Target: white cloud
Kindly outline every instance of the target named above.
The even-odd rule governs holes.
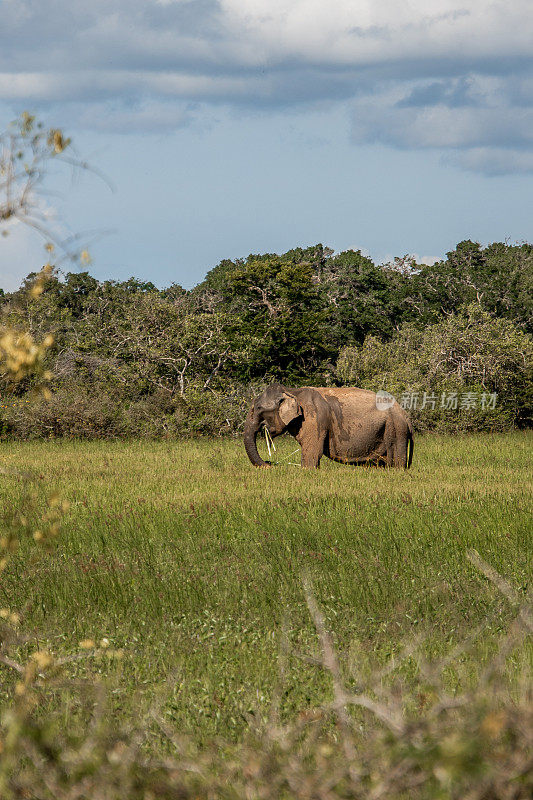
[[[499,176],[509,174],[533,174],[533,152],[501,148],[481,147],[476,147],[470,149],[452,152],[444,157],[445,163],[472,172],[481,172],[491,176]]]
[[[220,0],[223,17],[231,33],[253,40],[258,54],[276,58],[300,56],[316,63],[340,63],[358,65],[392,61],[399,58],[419,60],[444,56],[450,60],[455,57],[496,57],[502,53],[531,56],[532,4],[527,0],[497,1],[489,3],[484,0],[412,0],[408,3],[399,3],[395,0]]]
[[[290,59],[314,64],[364,66],[406,59],[411,62],[439,58],[454,60],[531,56],[532,13],[530,0],[424,0],[399,3],[395,0],[218,0],[92,0],[90,6],[80,0],[4,0],[2,5],[4,57],[6,64],[19,46],[26,44],[27,52],[18,54],[21,62],[33,60],[29,42],[38,56],[53,42],[56,48],[48,52],[49,60],[70,64],[101,63],[106,47],[116,47],[115,52],[107,51],[106,67],[112,72],[126,53],[151,54],[155,61],[163,52],[178,63],[181,56],[199,56],[221,68],[254,65],[272,66]]]
[[[424,264],[429,266],[433,266],[436,263],[442,260],[443,256],[432,256],[424,255],[420,256],[413,252],[412,256],[418,264]]]
[[[183,72],[120,70],[111,72],[96,70],[81,70],[68,74],[62,72],[0,73],[0,98],[6,100],[18,99],[63,101],[68,100],[74,101],[83,98],[90,100],[101,97],[135,97],[151,96],[200,99],[232,96],[236,98],[246,92],[247,86],[244,78],[206,75],[196,75]]]
[[[471,75],[460,78],[440,81],[415,81],[393,86],[381,85],[372,97],[363,96],[352,102],[352,137],[355,143],[378,143],[405,149],[420,149],[433,148],[443,151],[445,162],[471,171],[478,171],[494,175],[509,172],[530,172],[533,159],[533,99],[530,81]]]
[[[443,259],[443,256],[439,256],[419,255],[417,252],[404,254],[406,255],[399,259],[390,253],[385,255],[381,260],[381,263],[385,265],[394,265],[397,261],[402,262],[406,260],[408,265],[411,259],[418,264],[423,264],[431,266]]]
[[[263,109],[327,101],[354,101],[353,137],[356,142],[378,142],[402,148],[438,148],[456,156],[456,165],[486,171],[484,149],[509,152],[494,156],[503,170],[507,162],[511,171],[529,170],[533,124],[533,3],[529,0],[415,0],[405,3],[394,0],[94,0],[89,4],[76,0],[3,0],[0,36],[0,99],[13,103],[76,103],[78,124],[85,126],[95,119],[107,130],[152,130],[151,115],[157,110],[165,130],[188,123],[184,103],[219,103]]]
[[[1,230],[9,232],[7,236],[0,236],[0,287],[6,291],[12,291],[19,287],[23,279],[31,272],[39,271],[46,262],[47,258],[42,239],[37,233],[20,224],[7,226],[3,225]]]
[[[353,139],[358,142],[375,142],[408,148],[423,148],[430,147],[445,148],[487,146],[500,146],[533,147],[533,107],[527,108],[509,106],[503,103],[499,105],[450,107],[443,103],[428,104],[422,107],[406,107],[392,101],[389,93],[385,92],[370,99],[365,97],[353,104]]]
[[[150,101],[131,105],[120,103],[95,103],[87,107],[82,107],[79,111],[78,124],[88,129],[106,132],[140,132],[159,133],[176,130],[189,125],[192,119],[190,111],[185,107],[171,103],[156,101]]]

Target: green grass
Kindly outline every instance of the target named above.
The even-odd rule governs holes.
[[[297,654],[314,652],[317,637],[309,617],[302,587],[302,573],[308,574],[346,664],[382,664],[399,652],[402,643],[423,631],[423,653],[442,656],[479,628],[468,649],[452,663],[447,679],[452,689],[473,679],[475,668],[492,654],[499,633],[507,629],[516,611],[470,563],[465,554],[472,547],[522,593],[531,579],[531,434],[418,437],[411,471],[348,468],[323,459],[321,471],[308,471],[289,465],[261,471],[250,467],[240,442],[219,441],[100,443],[57,441],[2,444],[3,467],[29,471],[36,475],[41,508],[52,489],[71,502],[55,552],[34,557],[35,544],[24,541],[0,581],[0,606],[24,609],[24,629],[35,632],[29,646],[48,646],[57,654],[73,653],[81,639],[107,637],[126,653],[120,662],[101,660],[77,663],[71,670],[108,674],[118,715],[132,719],[145,712],[162,685],[166,687],[165,714],[201,742],[218,735],[239,740],[249,714],[266,715],[278,680],[281,629],[284,623],[292,646],[284,677],[283,713],[288,717],[322,701],[329,690],[327,677]],[[18,478],[1,476],[0,503],[5,512],[19,504],[22,486]],[[279,440],[278,452],[286,456],[294,447],[293,440]],[[403,669],[416,671],[421,654],[415,653]]]

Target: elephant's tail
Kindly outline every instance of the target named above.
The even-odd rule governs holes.
[[[413,428],[412,424],[410,420],[407,421],[408,429],[408,449],[407,468],[411,467],[413,455],[414,449],[414,443]]]

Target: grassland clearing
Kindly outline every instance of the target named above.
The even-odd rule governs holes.
[[[219,735],[237,742],[252,717],[266,717],[278,682],[281,629],[285,626],[290,647],[284,678],[282,713],[287,719],[320,704],[330,694],[329,679],[302,656],[315,653],[318,638],[306,606],[301,574],[308,574],[346,669],[372,669],[393,662],[404,643],[418,636],[423,644],[397,668],[414,676],[423,657],[442,657],[470,636],[469,645],[447,666],[446,679],[452,692],[475,680],[478,669],[494,652],[497,636],[509,626],[516,611],[470,563],[465,554],[472,547],[519,591],[524,594],[531,579],[531,434],[418,437],[411,471],[350,468],[324,461],[319,472],[288,465],[260,471],[250,467],[240,442],[230,440],[167,442],[83,442],[60,440],[2,444],[3,467],[32,472],[41,504],[53,489],[71,503],[54,553],[34,560],[32,542],[23,543],[4,574],[0,586],[0,606],[23,609],[24,630],[35,632],[27,647],[48,647],[60,656],[77,652],[80,640],[106,638],[125,655],[119,660],[90,659],[73,663],[72,675],[106,675],[118,717],[137,719],[163,690],[165,716],[200,743]],[[3,475],[0,501],[6,514],[21,501],[21,480]],[[522,674],[528,651],[524,647],[509,656],[509,676]],[[282,459],[294,449],[293,439],[276,440]]]

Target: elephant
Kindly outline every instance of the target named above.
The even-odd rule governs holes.
[[[389,466],[408,468],[411,464],[414,450],[412,425],[406,413],[391,395],[353,387],[316,387],[288,388],[275,382],[254,399],[244,426],[244,443],[246,452],[254,467],[268,467],[271,463],[263,461],[257,450],[256,437],[264,425],[273,438],[287,431],[295,438],[301,448],[301,467],[318,468],[323,455],[334,461],[346,464]]]

